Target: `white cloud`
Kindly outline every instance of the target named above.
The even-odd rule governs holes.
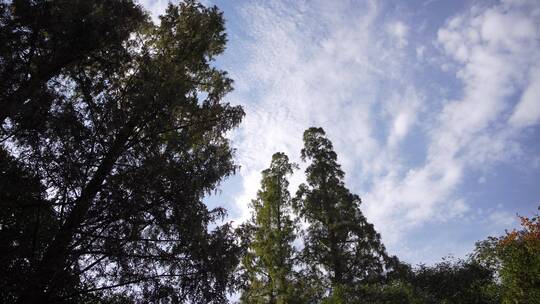
[[[440,117],[440,125],[432,134],[435,144],[431,146],[432,153],[445,153],[454,158],[462,152],[471,157],[461,157],[464,162],[474,163],[480,160],[476,155],[485,155],[488,149],[504,154],[516,149],[511,140],[522,126],[536,122],[538,118],[537,86],[536,73],[532,73],[529,86],[525,85],[525,80],[540,57],[540,48],[535,29],[538,25],[538,19],[527,15],[525,11],[516,10],[511,7],[496,6],[477,14],[471,13],[455,18],[448,23],[447,27],[439,31],[438,38],[446,53],[462,64],[457,71],[457,77],[463,81],[463,98],[446,104]],[[512,125],[500,125],[513,106],[512,96],[525,89],[525,94],[511,118]],[[485,138],[485,144],[478,145]],[[522,113],[525,109],[529,110],[526,114]]]
[[[536,124],[540,121],[540,67],[536,67],[531,73],[529,83],[527,88],[521,97],[519,104],[516,106],[515,110],[509,120],[510,124],[516,127],[523,127]]]
[[[539,22],[538,5],[529,0],[518,6],[510,1],[481,10],[476,7],[451,19],[437,33],[436,44],[440,52],[438,62],[448,71],[454,71],[461,85],[461,93],[448,100],[438,92],[425,92],[416,82],[417,62],[430,55],[428,62],[436,62],[432,55],[437,52],[428,43],[409,54],[404,47],[413,42],[414,34],[405,23],[390,18],[388,23],[381,11],[382,5],[375,1],[355,2],[359,7],[349,8],[350,3],[325,1],[284,3],[280,1],[248,1],[236,8],[243,33],[249,37],[236,42],[232,35],[227,57],[238,58],[225,67],[235,79],[236,90],[227,98],[244,106],[247,115],[240,128],[231,135],[241,167],[242,189],[235,199],[236,208],[242,212],[239,221],[249,216],[248,204],[254,198],[260,182],[260,171],[266,168],[273,153],[279,151],[287,153],[293,161],[299,162],[303,131],[310,126],[323,126],[333,142],[347,176],[348,187],[362,196],[365,214],[381,233],[389,248],[404,248],[402,241],[410,229],[432,222],[442,222],[465,217],[476,207],[473,202],[462,198],[457,191],[467,173],[477,168],[487,169],[496,161],[509,160],[522,152],[516,139],[523,127],[539,124],[540,71],[535,64],[540,61]],[[422,155],[414,165],[407,164],[402,154],[412,132],[426,141],[406,147]],[[497,227],[510,223],[501,209],[489,215]],[[303,167],[291,179],[291,192],[303,179]],[[443,83],[438,86],[442,90],[453,90]]]
[[[523,125],[538,123],[538,107],[536,73],[532,74],[528,87],[523,84],[532,63],[538,62],[540,46],[533,28],[538,27],[538,20],[522,11],[515,12],[499,5],[479,13],[474,9],[463,15],[452,18],[438,33],[438,40],[446,54],[457,63],[456,75],[463,83],[463,97],[445,103],[435,120],[424,125],[429,130],[426,163],[416,169],[409,169],[403,177],[398,172],[375,178],[374,187],[366,195],[367,201],[378,203],[367,206],[366,212],[377,223],[385,235],[391,242],[400,237],[399,231],[447,216],[454,217],[466,212],[471,209],[456,193],[465,173],[465,168],[478,168],[489,165],[498,160],[507,160],[520,153],[519,145],[514,140]],[[513,125],[503,124],[513,105],[511,96],[527,88],[511,120]],[[497,221],[501,226],[509,222]]]
[[[385,101],[385,108],[386,114],[391,121],[390,130],[387,140],[387,148],[391,150],[396,149],[396,145],[402,140],[403,140],[413,126],[416,121],[418,113],[421,111],[421,107],[424,102],[424,98],[411,86],[407,86],[403,92],[396,92],[389,100]]]
[[[527,44],[533,42],[537,35],[536,27],[532,20],[528,18],[525,14],[519,13],[509,13],[496,10],[488,10],[483,17],[480,31],[483,40],[489,44],[492,47],[503,49],[509,49],[514,51],[518,51],[522,44]]]
[[[403,22],[397,21],[387,25],[387,30],[389,34],[393,36],[396,40],[397,44],[399,47],[403,47],[407,46],[408,42],[407,38],[408,36],[409,29],[407,25],[406,26]]]
[[[251,55],[245,61],[245,69],[235,72],[237,84],[247,91],[234,93],[232,98],[246,105],[248,114],[240,130],[235,135],[244,188],[235,201],[247,216],[247,204],[254,197],[259,185],[259,172],[266,167],[273,151],[284,151],[298,162],[302,131],[312,125],[324,127],[334,144],[347,175],[347,181],[352,190],[360,193],[364,201],[363,209],[392,248],[409,229],[430,222],[462,217],[471,210],[471,205],[456,193],[467,171],[520,154],[519,145],[512,140],[520,130],[504,124],[512,109],[511,97],[524,88],[531,59],[539,55],[529,24],[536,21],[524,12],[513,13],[499,5],[484,11],[473,10],[452,19],[438,33],[438,42],[449,66],[454,66],[458,78],[463,84],[462,97],[448,101],[438,108],[428,102],[414,82],[411,58],[406,56],[402,47],[407,44],[409,32],[404,23],[389,22],[384,33],[378,33],[380,15],[379,6],[374,2],[365,2],[364,15],[347,18],[351,10],[343,4],[335,5],[319,2],[315,5],[284,6],[281,2],[251,2],[243,11],[252,40],[241,46]],[[427,139],[425,162],[415,167],[408,167],[401,156],[402,143],[412,130],[423,133]],[[291,191],[303,180],[302,170],[292,178]],[[494,34],[498,22],[509,22],[503,34]]]
[[[377,85],[369,75],[382,73],[378,64],[370,59],[374,50],[369,47],[372,42],[371,27],[377,14],[377,7],[374,2],[366,3],[365,15],[347,20],[342,19],[347,7],[321,2],[314,6],[305,6],[286,7],[280,2],[265,3],[252,3],[243,9],[243,15],[249,23],[249,31],[254,41],[241,46],[249,51],[250,56],[243,71],[236,71],[236,81],[241,87],[250,88],[247,92],[235,92],[231,99],[239,98],[246,105],[247,115],[240,130],[235,135],[234,141],[238,143],[238,161],[242,165],[243,191],[237,199],[237,204],[247,217],[247,202],[253,198],[259,186],[259,172],[267,166],[272,153],[283,150],[295,161],[300,162],[299,155],[302,145],[302,132],[310,126],[324,126],[337,147],[364,152],[367,157],[374,154],[378,147],[377,141],[373,139],[370,115],[370,108],[374,101],[373,87]],[[355,166],[355,153],[340,153],[340,160],[347,169]],[[303,172],[298,172],[291,184],[292,189],[302,181]],[[259,96],[253,101],[253,94]],[[320,31],[327,34],[321,37]],[[382,56],[387,52],[378,52]]]

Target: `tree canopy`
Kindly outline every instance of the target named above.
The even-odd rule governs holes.
[[[478,242],[473,256],[474,260],[491,270],[497,272],[500,282],[499,290],[502,303],[540,303],[540,215],[537,214],[531,217],[519,216],[521,229],[514,229],[499,237],[490,237],[485,240]]]
[[[208,225],[225,214],[223,209],[208,210],[201,198],[214,189],[223,178],[235,172],[236,166],[232,160],[233,151],[224,133],[238,125],[244,114],[242,108],[221,101],[233,84],[226,73],[213,67],[211,63],[224,49],[226,41],[222,13],[215,7],[207,8],[191,0],[169,6],[159,25],[152,24],[140,7],[129,1],[14,1],[2,6],[2,35],[12,43],[2,46],[2,85],[9,86],[2,90],[2,137],[6,154],[17,155],[17,160],[4,175],[19,170],[25,176],[20,181],[5,177],[11,183],[28,183],[25,188],[2,185],[8,191],[2,207],[16,208],[18,212],[6,212],[2,220],[26,227],[17,238],[31,240],[31,247],[15,242],[7,246],[10,251],[25,251],[27,275],[11,289],[3,290],[2,297],[24,303],[72,301],[87,293],[107,295],[120,289],[123,296],[143,302],[155,302],[164,299],[175,302],[224,302],[230,274],[237,264],[237,247],[228,224],[209,232]],[[2,270],[9,271],[13,261],[10,256],[4,258]],[[27,187],[33,191],[20,198]],[[52,21],[56,15],[62,16],[57,23]]]
[[[13,0],[0,3],[0,80],[0,121],[10,118],[12,122],[25,126],[38,123],[45,118],[57,95],[54,85],[49,83],[81,68],[101,65],[101,68],[111,67],[129,55],[124,44],[131,34],[147,20],[145,13],[130,0],[114,1],[98,0],[94,1],[76,0],[34,0]]]

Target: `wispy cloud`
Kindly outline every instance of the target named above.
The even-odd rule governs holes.
[[[437,42],[442,48],[443,64],[454,64],[455,74],[462,84],[462,93],[460,98],[446,102],[436,115],[435,121],[425,123],[429,140],[426,146],[427,155],[425,163],[421,166],[409,169],[403,177],[391,174],[380,178],[368,195],[369,200],[378,203],[369,206],[368,211],[379,222],[386,223],[380,227],[403,227],[418,225],[430,220],[463,214],[470,209],[456,191],[463,179],[465,173],[476,168],[492,165],[494,161],[507,160],[519,153],[519,144],[515,141],[523,127],[538,123],[540,107],[538,95],[537,64],[540,54],[540,46],[536,31],[539,25],[538,15],[533,10],[508,4],[504,4],[485,9],[475,8],[451,19],[438,32]],[[400,235],[393,232],[397,228],[381,229],[390,231],[386,235]],[[521,100],[515,108],[515,94],[521,95]]]
[[[235,80],[236,90],[227,98],[245,107],[247,115],[240,129],[231,134],[241,169],[241,189],[235,189],[235,214],[239,214],[237,221],[249,217],[248,205],[259,187],[260,173],[268,164],[273,153],[282,150],[298,163],[303,130],[311,126],[323,126],[333,142],[347,176],[348,186],[363,197],[363,210],[379,231],[390,248],[407,248],[408,233],[427,224],[475,218],[481,209],[459,191],[467,175],[479,169],[485,170],[498,162],[522,157],[520,138],[522,131],[540,122],[540,39],[540,6],[534,1],[507,1],[487,7],[474,6],[447,20],[434,36],[417,43],[421,34],[412,20],[387,13],[390,3],[373,1],[253,1],[240,2],[227,10],[233,11],[236,19],[228,21],[235,27],[223,64]],[[513,221],[507,210],[483,208],[494,226],[503,228]],[[291,192],[303,179],[303,168],[292,177]]]
[[[414,83],[413,67],[424,53],[417,57],[417,46],[411,45],[413,51],[409,53],[409,25],[381,16],[381,4],[366,1],[363,8],[327,6],[323,3],[282,7],[283,2],[251,2],[243,8],[243,17],[250,22],[246,32],[251,33],[252,40],[245,45],[251,55],[246,62],[246,67],[236,76],[242,87],[262,88],[262,92],[235,95],[248,105],[248,117],[235,139],[239,146],[239,159],[243,167],[244,189],[236,199],[238,208],[244,210],[258,187],[259,174],[274,151],[285,151],[298,161],[302,130],[312,125],[320,125],[326,129],[334,143],[348,176],[349,185],[364,197],[364,209],[389,243],[397,242],[408,229],[427,222],[463,216],[471,210],[470,204],[456,192],[468,170],[506,159],[519,152],[519,145],[513,140],[520,127],[537,123],[535,111],[518,110],[523,107],[538,109],[533,71],[531,65],[538,53],[538,42],[532,29],[537,25],[537,19],[525,10],[507,4],[495,6],[485,10],[474,8],[448,21],[434,38],[443,64],[453,67],[458,81],[462,83],[461,97],[443,103],[426,101],[426,95],[440,97]],[[423,163],[410,167],[400,156],[401,151],[412,148],[403,143],[410,132],[418,132],[427,139],[425,146],[414,148],[426,151]],[[515,102],[511,97],[524,91],[522,100],[511,117]],[[292,188],[303,178],[297,176]],[[356,16],[348,19],[353,10]]]
[[[401,47],[407,46],[408,42],[407,39],[409,28],[403,22],[397,21],[395,22],[389,23],[387,26],[387,30],[389,34],[393,36],[396,40],[398,46]]]
[[[393,36],[388,33],[377,33],[374,27],[379,14],[379,8],[375,2],[367,2],[352,12],[349,7],[320,2],[316,5],[285,6],[282,2],[250,2],[242,11],[244,19],[248,21],[247,31],[253,40],[242,46],[251,54],[244,69],[236,74],[236,82],[242,87],[250,88],[254,91],[240,92],[231,98],[238,98],[246,104],[248,114],[241,129],[235,136],[238,147],[239,160],[243,167],[244,191],[237,199],[237,206],[247,212],[246,204],[254,195],[258,186],[259,174],[274,151],[285,151],[298,162],[303,130],[312,125],[325,127],[340,153],[340,159],[346,170],[352,174],[360,164],[367,175],[384,170],[384,159],[377,157],[384,142],[377,139],[376,119],[390,119],[394,121],[389,138],[391,145],[396,145],[407,133],[415,119],[415,108],[411,106],[422,102],[412,87],[403,88],[407,101],[400,99],[397,92],[391,94],[381,92],[381,79],[394,82],[401,86],[399,77],[401,65],[397,60],[401,55],[401,49],[393,46]],[[303,172],[294,177],[297,183],[291,183],[292,188],[302,180]],[[378,103],[379,98],[388,98],[388,102]],[[378,112],[373,109],[382,106],[383,110]]]

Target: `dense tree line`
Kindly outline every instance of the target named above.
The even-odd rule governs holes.
[[[305,182],[291,195],[287,178],[298,168],[283,152],[273,155],[269,168],[262,172],[261,188],[252,202],[252,219],[236,228],[216,222],[227,216],[222,208],[208,209],[202,198],[238,169],[226,133],[238,126],[244,115],[243,109],[222,100],[232,89],[232,79],[213,65],[214,58],[225,50],[226,37],[222,13],[215,7],[206,7],[192,0],[169,5],[159,24],[153,23],[146,12],[131,0],[13,0],[0,3],[0,303],[226,303],[234,292],[242,303],[540,303],[540,217],[522,218],[522,229],[481,241],[467,260],[447,260],[433,266],[412,267],[387,253],[378,233],[361,212],[359,196],[350,192],[330,140],[321,128],[309,128],[304,135],[301,158],[308,163]]]

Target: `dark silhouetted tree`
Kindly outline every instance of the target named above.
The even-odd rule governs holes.
[[[139,7],[128,1],[15,1],[2,4],[2,40],[0,57],[2,118],[1,138],[4,148],[2,166],[10,169],[3,172],[1,188],[10,190],[2,204],[9,205],[10,211],[2,212],[2,233],[15,244],[3,261],[2,271],[23,271],[24,276],[1,275],[11,289],[0,291],[4,299],[20,303],[75,302],[90,298],[119,299],[146,303],[167,302],[224,303],[232,271],[237,267],[239,250],[232,229],[226,224],[209,231],[208,225],[223,216],[223,209],[208,210],[202,199],[205,194],[216,189],[219,182],[236,170],[228,140],[224,134],[239,124],[244,114],[241,107],[222,102],[223,96],[231,90],[231,81],[225,72],[211,66],[215,56],[223,52],[226,41],[222,13],[216,8],[206,8],[192,0],[169,6],[159,25],[153,25]],[[27,239],[37,244],[28,246]]]
[[[32,173],[4,150],[0,148],[0,272],[0,303],[14,303],[22,292],[29,278],[32,274],[32,266],[41,255],[46,245],[51,239],[57,224],[53,208],[45,199],[45,188],[41,183],[38,177]]]
[[[493,271],[472,260],[458,260],[456,261],[446,260],[430,267],[422,265],[415,270],[411,281],[416,299],[421,303],[431,304],[442,303],[460,303],[483,304],[500,303],[500,298],[498,293]]]
[[[129,55],[123,45],[133,30],[145,21],[146,15],[130,0],[109,1],[105,0],[16,0],[0,2],[0,124],[8,117],[15,123],[28,127],[41,123],[46,118],[49,108],[54,102],[57,87],[51,83],[81,68],[101,65],[103,68],[115,66],[121,58]]]

